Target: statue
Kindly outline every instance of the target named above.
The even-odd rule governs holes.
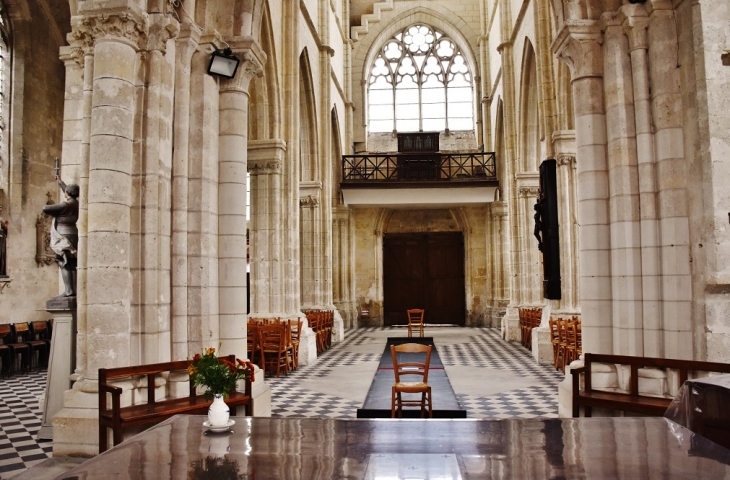
[[[79,214],[79,187],[74,184],[66,185],[57,174],[56,179],[66,199],[61,203],[43,206],[43,213],[50,216],[54,217],[51,227],[51,238],[50,245],[55,254],[55,258],[60,268],[66,291],[60,296],[69,297],[76,296],[76,278],[78,235],[76,224]]]
[[[534,221],[535,225],[533,234],[538,241],[538,248],[541,252],[543,250],[542,227],[542,199],[538,196],[538,200],[534,206],[535,213],[534,217]]]
[[[0,277],[4,277],[7,276],[7,256],[6,249],[7,245],[8,227],[8,221],[4,220],[2,216],[2,207],[0,204]]]

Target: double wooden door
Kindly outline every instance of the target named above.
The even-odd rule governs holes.
[[[435,324],[451,324],[464,325],[466,312],[465,302],[464,255],[463,235],[459,232],[440,233],[385,234],[383,239],[384,305],[384,325],[402,325],[407,323],[406,310],[412,308],[422,308],[426,310],[425,322]]]

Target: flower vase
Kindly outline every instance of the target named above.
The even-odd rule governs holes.
[[[221,394],[215,394],[213,402],[209,408],[208,415],[208,421],[211,427],[222,427],[227,425],[230,417],[230,410],[227,404],[225,403]]]

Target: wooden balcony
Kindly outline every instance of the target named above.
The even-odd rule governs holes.
[[[461,182],[465,181],[474,182],[496,181],[495,152],[490,152],[438,153],[411,153],[348,155],[343,156],[342,171],[342,184],[354,183],[412,182],[431,181],[444,182],[456,181]]]
[[[410,153],[343,155],[341,188],[346,204],[354,205],[374,206],[389,202],[393,206],[403,205],[424,206],[487,203],[494,200],[494,194],[498,187],[495,153],[491,152],[467,152],[451,153],[429,152],[408,152]],[[390,195],[386,191],[393,191]]]

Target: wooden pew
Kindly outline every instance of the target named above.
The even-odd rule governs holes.
[[[687,380],[689,372],[707,372],[730,373],[730,364],[686,360],[584,353],[584,367],[571,370],[573,386],[573,396],[572,413],[573,417],[580,417],[580,407],[584,406],[584,413],[587,418],[591,416],[593,407],[662,417],[673,398],[643,395],[639,391],[639,369],[648,367],[677,371],[679,387]],[[592,387],[592,363],[623,365],[630,367],[629,375],[628,392],[597,390]],[[582,374],[584,378],[584,389],[580,390],[580,378]]]
[[[177,414],[206,414],[212,401],[197,393],[192,380],[189,381],[189,396],[156,400],[155,395],[155,378],[163,372],[186,371],[192,360],[170,362],[106,369],[99,369],[99,454],[108,449],[107,429],[111,428],[113,432],[113,446],[121,442],[123,431],[128,427],[155,424]],[[147,375],[147,403],[121,407],[121,399],[123,388],[109,384],[110,380],[136,376]],[[231,415],[235,415],[237,406],[245,406],[246,415],[252,415],[253,405],[250,380],[246,380],[245,392],[231,391],[225,399],[226,404],[230,407]],[[235,364],[235,355],[228,355],[228,360]],[[111,394],[111,408],[108,407],[107,394]]]

